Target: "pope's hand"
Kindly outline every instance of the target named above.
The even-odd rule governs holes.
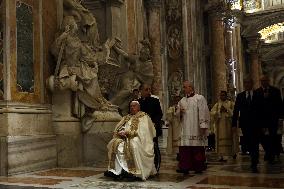
[[[122,137],[126,137],[126,132],[124,131],[120,131],[119,130],[118,135]]]
[[[180,106],[180,111],[183,113],[187,112],[186,111],[184,107]]]

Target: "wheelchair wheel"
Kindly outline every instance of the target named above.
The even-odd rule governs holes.
[[[154,161],[155,167],[157,171],[158,172],[159,172],[161,161],[161,156],[159,147],[157,142],[154,142],[154,155],[155,153]]]

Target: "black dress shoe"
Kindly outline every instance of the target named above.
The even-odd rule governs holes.
[[[221,158],[217,161],[222,162],[226,162],[228,161],[222,158]]]
[[[258,173],[259,172],[257,168],[258,167],[252,167],[251,169],[252,173]]]
[[[105,177],[116,178],[120,177],[118,176],[120,175],[117,175],[110,171],[105,171],[104,174]]]
[[[177,169],[176,172],[178,173],[189,174],[189,170]]]
[[[204,172],[200,171],[195,171],[195,174],[202,174]]]
[[[251,172],[254,173],[258,173],[257,164],[253,163],[252,163],[250,167],[251,168]]]

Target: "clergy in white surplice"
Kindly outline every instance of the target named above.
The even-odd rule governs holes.
[[[167,154],[172,155],[177,155],[177,160],[178,158],[178,157],[180,142],[181,136],[180,138],[181,130],[180,121],[179,117],[175,116],[176,112],[176,106],[179,101],[182,98],[178,96],[175,96],[173,99],[173,105],[169,107],[166,113],[166,119],[168,127],[167,147],[166,150]]]
[[[107,146],[108,150],[108,155],[109,161],[108,170],[105,174],[105,176],[113,177],[119,179],[125,178],[131,179],[135,179],[139,178],[145,180],[152,174],[156,174],[156,171],[154,163],[154,146],[153,139],[156,135],[155,127],[152,122],[150,117],[144,112],[140,111],[140,106],[138,101],[132,101],[130,104],[130,114],[124,116],[120,122],[117,125],[114,132],[113,138]]]
[[[221,91],[220,94],[220,100],[215,104],[211,110],[211,119],[215,125],[216,129],[216,138],[217,154],[219,155],[220,159],[219,161],[226,161],[228,158],[230,156],[235,158],[238,151],[238,139],[237,134],[233,132],[232,127],[232,120],[234,104],[233,102],[227,99],[227,92],[225,91]]]
[[[181,99],[177,105],[176,116],[179,116],[181,120],[181,138],[179,150],[179,163],[177,172],[183,173],[187,173],[191,170],[199,173],[206,169],[206,165],[205,164],[206,160],[205,153],[205,146],[207,146],[207,135],[209,126],[210,118],[209,110],[208,108],[206,99],[201,95],[195,93],[193,85],[186,80],[183,85],[184,92],[186,96]]]

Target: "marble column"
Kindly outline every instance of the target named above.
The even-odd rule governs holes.
[[[185,64],[186,72],[185,78],[193,83],[196,91],[200,94],[207,96],[206,81],[205,77],[203,77],[206,73],[205,55],[204,38],[204,32],[203,11],[203,1],[199,0],[193,0],[189,1],[185,0],[183,2],[183,31],[184,37],[183,35],[184,41],[184,60]]]
[[[234,30],[233,29],[233,34],[234,38],[233,39],[233,43],[235,51],[234,52],[234,56],[237,62],[236,65],[236,89],[237,93],[241,92],[243,89],[243,73],[245,73],[244,67],[243,64],[243,54],[242,45],[240,29],[240,24],[237,24]]]
[[[225,52],[226,56],[227,76],[227,89],[228,95],[231,99],[235,99],[236,95],[237,86],[238,74],[238,64],[239,58],[237,53],[239,48],[240,48],[236,42],[236,37],[237,39],[240,35],[240,34],[237,29],[237,18],[235,17],[228,17],[225,21]]]
[[[149,38],[151,45],[152,54],[152,58],[154,73],[154,77],[152,87],[152,93],[159,96],[161,99],[162,95],[162,86],[161,88],[162,80],[161,75],[162,71],[161,58],[161,16],[160,18],[161,10],[160,12],[161,5],[161,1],[159,0],[148,0],[146,4],[148,12],[148,26]]]
[[[258,88],[260,85],[259,78],[260,80],[260,70],[259,55],[259,51],[258,53],[259,47],[259,38],[257,37],[250,37],[252,38],[248,38],[249,43],[249,47],[250,59],[251,60],[250,65],[250,75],[253,81],[253,85],[254,89]]]
[[[223,90],[227,90],[226,77],[226,63],[225,65],[226,60],[224,38],[224,25],[223,20],[220,16],[213,13],[210,16],[211,41],[211,57],[212,57],[211,61],[212,67],[211,65],[212,71],[212,85],[213,83],[212,92],[212,103],[214,103],[218,100],[220,91]]]

